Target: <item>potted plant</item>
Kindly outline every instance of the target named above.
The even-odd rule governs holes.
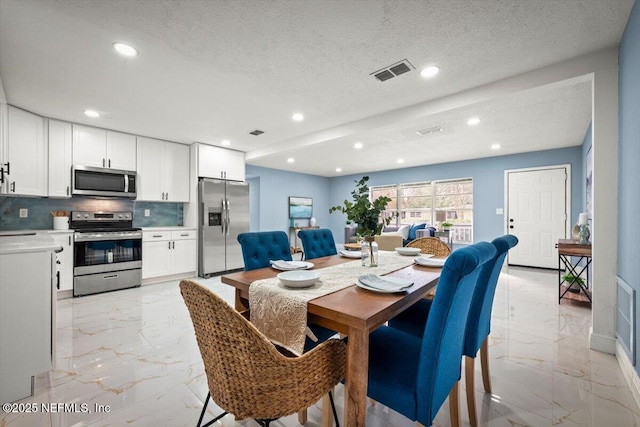
[[[442,224],[441,222],[441,227],[444,231],[448,231],[449,230],[453,227],[453,223],[449,222],[443,222]]]
[[[585,281],[581,277],[577,277],[570,273],[566,273],[561,277],[562,281],[568,283],[568,289],[570,292],[579,293],[581,287],[585,286]]]
[[[347,215],[347,221],[357,224],[357,234],[362,237],[365,245],[368,245],[369,260],[368,265],[373,266],[377,266],[377,252],[374,256],[374,244],[375,236],[380,234],[384,226],[389,224],[394,217],[397,217],[397,212],[392,215],[385,218],[381,216],[387,205],[392,200],[388,197],[382,195],[372,202],[369,198],[368,176],[363,176],[359,181],[355,181],[356,187],[351,193],[353,201],[345,200],[342,206],[334,206],[329,209],[329,214],[338,211]]]

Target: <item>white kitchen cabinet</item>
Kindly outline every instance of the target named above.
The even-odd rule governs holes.
[[[142,273],[143,280],[148,279],[167,276],[183,275],[187,273],[193,273],[196,269],[196,242],[197,233],[195,229],[186,229],[181,228],[158,230],[143,230]]]
[[[138,137],[137,146],[137,165],[138,179],[137,186],[138,200],[149,201],[189,202],[189,147],[185,145],[143,137]]]
[[[4,179],[8,182],[1,187],[5,194],[18,195],[47,196],[47,148],[44,129],[44,118],[14,107],[8,106],[7,136],[5,149],[6,157],[2,166]]]
[[[54,120],[49,120],[48,127],[48,196],[70,198],[71,196],[71,180],[72,154],[72,127],[71,123],[62,122]]]
[[[232,150],[202,144],[198,144],[198,176],[202,177],[223,179],[241,181],[245,180],[245,156],[243,152]]]
[[[132,171],[136,170],[136,136],[97,128],[73,124],[73,165],[100,167]]]
[[[73,276],[74,252],[73,231],[54,231],[50,233],[55,243],[63,248],[62,252],[56,254],[57,259],[56,262],[56,282],[58,291],[67,291],[73,289]]]

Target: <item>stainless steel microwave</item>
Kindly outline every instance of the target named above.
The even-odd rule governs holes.
[[[123,170],[82,166],[75,166],[72,168],[73,194],[84,195],[136,198],[136,172]]]

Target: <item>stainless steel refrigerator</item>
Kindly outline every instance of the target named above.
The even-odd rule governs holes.
[[[249,186],[245,182],[200,178],[198,191],[199,199],[199,252],[198,275],[202,277],[208,277],[215,273],[242,268],[244,264],[240,245],[237,240],[238,234],[249,231],[250,226],[249,205]]]

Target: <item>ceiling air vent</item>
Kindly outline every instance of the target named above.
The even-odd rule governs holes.
[[[258,130],[257,129],[251,132],[248,133],[255,136],[258,136],[264,133],[264,131]]]
[[[441,132],[445,129],[439,126],[435,126],[430,128],[422,129],[415,132],[419,135],[424,136],[436,133]]]
[[[388,80],[392,78],[408,72],[416,68],[406,59],[401,61],[393,64],[384,68],[371,73],[377,80],[382,82]]]

